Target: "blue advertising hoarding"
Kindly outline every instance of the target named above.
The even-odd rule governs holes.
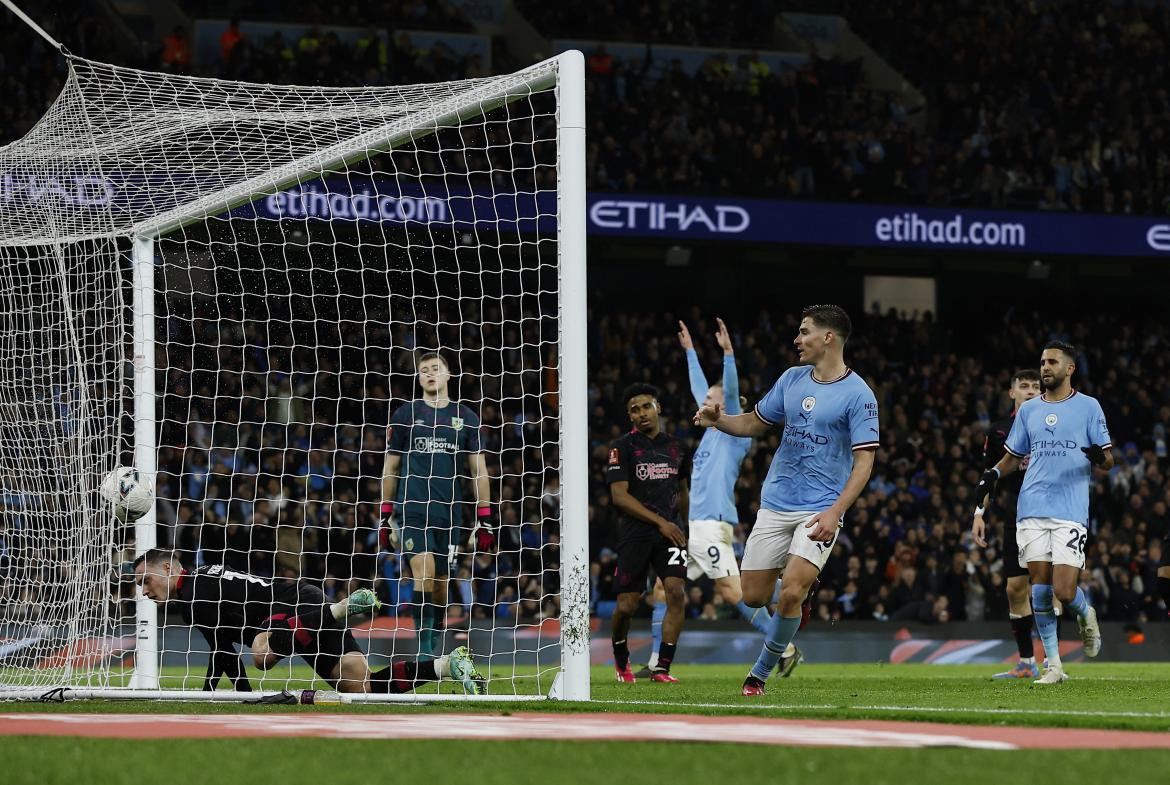
[[[588,193],[588,233],[593,236],[655,238],[679,241],[732,241],[782,244],[977,251],[994,253],[1067,254],[1090,256],[1170,256],[1170,217],[1141,217],[1045,212],[1030,212],[703,197],[599,193]],[[483,195],[460,192],[400,188],[395,180],[336,177],[304,184],[257,200],[253,206],[256,215],[269,218],[318,218],[450,224],[456,228],[474,228],[510,232],[555,232],[555,192]]]
[[[1170,258],[1170,216],[1123,216],[1061,212],[1032,212],[689,196],[590,192],[587,199],[588,233],[592,236],[661,239],[677,242],[708,241],[1026,254]],[[556,194],[552,191],[509,193],[476,193],[400,184],[394,177],[363,177],[351,174],[313,180],[261,197],[232,212],[239,217],[346,220],[441,225],[459,229],[552,236],[555,232]],[[172,209],[182,196],[173,185],[158,190],[98,176],[56,177],[7,173],[0,175],[0,210],[51,203],[76,209],[143,216]],[[194,191],[199,178],[189,175]]]

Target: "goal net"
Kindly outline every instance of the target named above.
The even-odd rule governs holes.
[[[218,693],[202,693],[210,647],[173,603],[161,607],[135,591],[132,561],[152,546],[174,551],[188,569],[221,564],[224,571],[319,588],[330,602],[372,588],[384,604],[376,616],[347,622],[372,668],[469,646],[492,698],[588,697],[588,560],[586,554],[583,67],[578,52],[506,76],[403,87],[325,88],[251,84],[138,71],[67,56],[69,75],[61,95],[31,132],[0,154],[0,697],[127,696],[235,699],[225,678]],[[438,352],[450,366],[449,398],[458,408],[449,428],[469,432],[455,447],[420,420],[403,447],[397,500],[381,498],[390,418],[423,404],[417,362],[427,352]],[[155,480],[156,509],[135,523],[119,523],[97,493],[106,472],[130,464]],[[406,551],[434,553],[436,585],[426,595],[406,556],[379,543],[380,504],[429,497],[400,523]],[[233,630],[255,694],[325,686],[299,658],[260,672],[248,654],[249,634]],[[474,449],[484,458],[497,540],[487,553],[468,542],[477,516]],[[455,685],[443,681],[400,698],[456,697]],[[455,479],[443,481],[445,457],[453,457]]]

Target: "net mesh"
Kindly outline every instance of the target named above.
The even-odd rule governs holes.
[[[557,182],[556,63],[543,64],[511,76],[431,85],[344,89],[256,85],[137,71],[69,58],[70,76],[60,97],[29,135],[0,151],[0,276],[0,478],[4,492],[0,554],[0,685],[119,687],[128,684],[134,661],[133,525],[117,524],[96,494],[105,472],[133,461],[133,392],[130,236],[159,236],[154,248],[157,540],[192,566],[209,564],[319,587],[331,601],[362,587],[375,589],[385,604],[381,615],[353,630],[373,669],[430,645],[436,655],[467,642],[498,693],[547,694],[560,647]],[[463,500],[445,508],[453,520],[417,520],[447,572],[448,606],[436,615],[430,638],[412,622],[420,597],[399,554],[381,551],[376,530],[388,423],[395,411],[421,397],[415,361],[424,350],[439,350],[451,365],[450,397],[476,420],[498,523],[498,553],[478,554],[466,543],[475,514],[470,463],[456,459]],[[200,689],[208,648],[175,612],[159,614],[162,688]],[[260,673],[251,668],[253,686],[275,690],[313,677],[301,662]],[[433,478],[416,476],[399,481],[415,493],[432,494]]]

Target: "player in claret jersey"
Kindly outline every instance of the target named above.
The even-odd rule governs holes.
[[[648,573],[651,568],[663,584],[668,608],[662,626],[662,642],[649,679],[656,682],[677,682],[670,672],[684,616],[684,583],[687,571],[687,537],[680,525],[688,517],[689,497],[680,443],[660,430],[660,408],[657,389],[647,384],[633,384],[625,390],[623,398],[633,429],[610,445],[607,470],[607,480],[614,505],[619,511],[616,573],[617,607],[610,622],[617,680],[621,682],[635,682],[635,676],[629,666],[628,632],[631,620],[645,591]]]
[[[831,552],[844,516],[868,482],[879,442],[878,405],[869,385],[844,364],[843,349],[853,327],[844,309],[834,305],[818,305],[805,308],[794,343],[801,363],[787,370],[750,414],[726,415],[719,405],[704,405],[695,416],[695,424],[738,436],[762,436],[773,427],[784,427],[780,443],[761,492],[761,507],[747,543],[741,567],[744,601],[751,607],[761,607],[770,600],[776,580],[783,575],[777,612],[773,616],[760,655],[740,688],[744,696],[763,695],[765,683],[797,631],[801,621],[801,605]]]
[[[976,499],[992,496],[1001,477],[1016,471],[1027,457],[1028,462],[1017,504],[1017,533],[1020,563],[1027,565],[1032,585],[1031,597],[1036,626],[1048,660],[1048,667],[1036,684],[1050,684],[1066,681],[1060,656],[1053,597],[1076,613],[1086,656],[1096,657],[1102,644],[1095,611],[1077,584],[1085,561],[1091,468],[1110,469],[1113,464],[1111,443],[1103,411],[1096,399],[1072,389],[1071,378],[1076,368],[1074,346],[1054,340],[1042,351],[1040,372],[1044,393],[1020,406],[1005,444],[1006,455],[993,467],[986,471],[976,489]]]
[[[271,579],[227,569],[221,565],[206,565],[192,571],[185,570],[172,552],[153,548],[134,561],[135,579],[145,597],[156,602],[177,604],[185,622],[201,632],[211,650],[203,690],[215,690],[220,678],[225,676],[237,691],[251,691],[249,680],[234,646],[250,646],[254,664],[263,671],[273,667],[283,659],[296,654],[313,668],[318,676],[342,693],[398,693],[410,691],[420,684],[445,679],[457,680],[469,694],[481,694],[484,677],[477,673],[465,646],[436,660],[401,660],[371,674],[367,660],[347,626],[347,618],[372,613],[380,604],[369,589],[360,589],[342,601],[328,605],[320,588],[287,579]]]
[[[445,359],[435,352],[418,358],[418,379],[423,397],[399,407],[390,418],[383,471],[380,533],[384,548],[400,548],[412,576],[416,598],[412,608],[419,639],[419,654],[430,655],[440,651],[446,614],[450,560],[454,551],[451,535],[458,530],[465,477],[473,478],[478,515],[468,543],[483,553],[494,545],[494,527],[486,460],[480,446],[479,419],[469,408],[450,399],[448,389],[451,373]]]
[[[1019,661],[1012,669],[996,674],[993,679],[1038,678],[1039,672],[1035,661],[1032,637],[1034,622],[1030,604],[1028,572],[1026,567],[1020,564],[1016,530],[1016,505],[1024,471],[1008,475],[998,486],[995,500],[978,499],[974,516],[973,537],[978,546],[987,547],[985,512],[990,512],[1003,522],[1004,529],[1002,546],[1003,568],[1009,605],[1010,624],[1018,647]],[[1020,405],[1040,394],[1040,373],[1033,369],[1022,369],[1013,375],[1008,393],[1013,405],[1011,416],[991,423],[985,442],[983,456],[985,469],[993,467],[1006,452],[1004,445]]]

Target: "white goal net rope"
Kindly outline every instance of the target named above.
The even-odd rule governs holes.
[[[427,648],[437,655],[468,644],[495,694],[546,695],[559,667],[563,615],[587,625],[586,597],[561,595],[560,269],[558,262],[558,62],[550,61],[509,76],[439,84],[351,89],[260,85],[136,71],[69,57],[69,77],[59,98],[30,133],[0,154],[0,688],[125,688],[136,665],[133,524],[118,524],[96,493],[106,471],[134,463],[134,374],[131,239],[154,239],[154,388],[157,544],[175,551],[188,567],[207,565],[315,586],[331,601],[368,587],[384,602],[380,614],[352,630],[374,669]],[[436,555],[448,603],[420,617],[417,585],[399,555],[379,548],[377,529],[388,421],[398,409],[422,398],[415,363],[425,351],[441,352],[451,366],[450,398],[470,413],[488,469],[497,549],[484,555],[467,546],[477,502],[466,454],[455,455],[461,499],[442,508],[451,520],[412,520]],[[201,689],[208,647],[174,610],[159,610],[160,689]],[[297,659],[261,673],[243,656],[254,690],[308,687],[313,672]],[[429,477],[400,479],[413,493],[433,493]],[[444,450],[420,430],[407,450]]]

